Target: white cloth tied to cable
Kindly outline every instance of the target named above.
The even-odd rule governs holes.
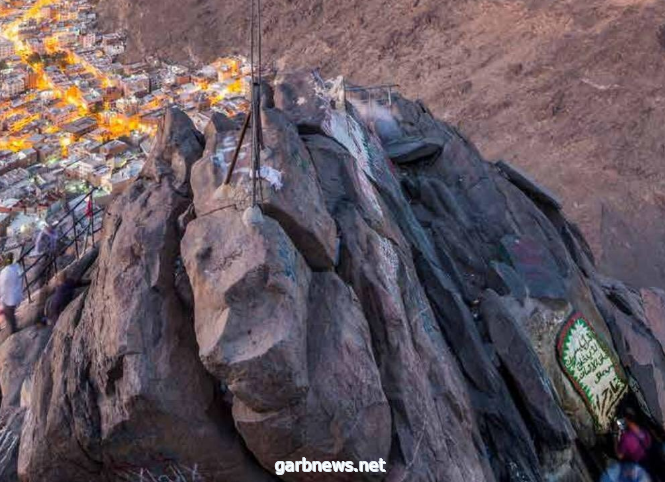
[[[282,189],[283,185],[282,178],[282,174],[279,170],[275,169],[270,166],[262,165],[260,169],[260,178],[266,180],[274,189],[278,191]],[[253,177],[253,173],[247,168],[235,169],[237,170],[234,172],[241,173],[247,173],[251,179]]]

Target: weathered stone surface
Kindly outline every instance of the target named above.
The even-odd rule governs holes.
[[[352,289],[334,273],[315,273],[309,291],[308,334],[308,361],[311,387],[306,405],[313,408],[308,438],[303,445],[314,449],[323,458],[333,457],[339,460],[387,460],[391,443],[391,418],[390,409],[382,388],[380,376],[372,349],[370,331],[359,301]]]
[[[266,215],[258,225],[245,226],[240,212],[226,209],[193,221],[182,243],[185,261],[193,284],[196,303],[196,329],[201,358],[209,371],[233,392],[233,413],[236,424],[249,448],[267,469],[279,460],[371,460],[387,457],[390,444],[390,416],[371,350],[367,324],[350,289],[333,274],[312,274],[304,260],[276,221]]]
[[[21,431],[25,415],[25,409],[14,407],[0,409],[0,482],[18,482],[17,463]]]
[[[501,295],[510,295],[520,301],[524,301],[527,296],[526,286],[516,271],[510,266],[501,262],[493,261],[490,263],[491,269],[488,274],[487,281],[488,287]]]
[[[569,448],[574,440],[574,434],[570,423],[558,404],[555,394],[532,346],[527,334],[519,320],[516,320],[510,310],[510,299],[504,301],[494,292],[487,290],[480,305],[481,317],[490,341],[502,364],[508,372],[513,385],[518,391],[517,395],[521,403],[526,406],[532,431],[537,435],[539,444],[556,449]]]
[[[633,290],[619,282],[601,278],[599,286],[595,287],[594,294],[608,323],[621,360],[628,373],[636,381],[637,395],[646,406],[648,413],[660,427],[665,427],[665,295],[662,290],[653,289]]]
[[[371,229],[352,207],[340,212],[337,218],[342,234],[340,273],[359,295],[370,327],[384,390],[390,403],[399,452],[391,454],[389,477],[404,478],[411,480],[472,480],[487,477],[486,468],[468,444],[477,443],[477,434],[469,401],[460,380],[460,375],[442,335],[426,296],[418,282],[413,264],[400,247]],[[449,453],[444,459],[429,457],[434,453]],[[428,365],[427,373],[423,374],[418,367]],[[453,407],[448,403],[449,397],[455,399]],[[468,439],[464,433],[473,435],[474,439]]]
[[[290,123],[284,114],[276,109],[267,109],[264,113],[264,140],[266,148],[263,165],[281,173],[282,185],[281,189],[271,188],[264,196],[263,208],[264,212],[277,220],[313,269],[331,268],[334,264],[337,234],[334,222],[327,212],[312,160],[294,125]]]
[[[561,369],[553,349],[558,332],[573,311],[583,312],[598,332],[610,339],[608,329],[592,298],[584,273],[595,271],[586,258],[583,270],[574,260],[585,258],[584,250],[570,227],[559,219],[552,223],[548,216],[555,216],[558,211],[543,210],[481,158],[473,146],[452,129],[442,124],[436,127],[426,111],[416,107],[404,108],[404,100],[397,104],[399,112],[406,111],[412,120],[399,125],[410,134],[430,135],[438,130],[447,130],[445,146],[437,162],[411,165],[403,170],[403,185],[414,213],[431,238],[430,242],[453,283],[446,291],[460,293],[470,305],[480,298],[484,288],[491,286],[506,290],[504,281],[498,280],[493,267],[497,261],[509,265],[519,277],[511,283],[516,291],[510,294],[520,299],[523,284],[530,295],[524,301],[524,326],[539,358],[578,434],[589,447],[595,445],[595,429],[593,420],[583,402]],[[470,328],[461,327],[450,335],[448,340],[466,339]],[[452,308],[442,304],[441,314],[450,313]],[[432,281],[421,276],[424,286],[433,285]],[[512,249],[517,242],[526,249]],[[447,322],[445,326],[452,327],[456,324]]]
[[[204,147],[204,139],[201,133],[196,130],[190,118],[183,112],[175,108],[170,108],[166,112],[157,137],[154,142],[152,151],[142,170],[142,175],[159,182],[165,176],[172,176],[175,189],[182,189],[189,190],[189,179],[192,165],[201,157]]]
[[[277,460],[387,460],[387,474],[292,473],[280,477],[289,481],[494,482],[589,482],[599,432],[587,407],[560,366],[555,346],[561,329],[573,312],[580,313],[613,353],[615,348],[656,422],[663,425],[665,378],[665,294],[656,290],[635,291],[597,274],[588,245],[543,190],[508,177],[483,159],[473,145],[451,127],[434,119],[423,105],[395,96],[392,111],[373,116],[360,104],[343,103],[339,81],[327,84],[311,72],[283,75],[274,92],[263,90],[265,140],[258,206],[251,207],[251,183],[245,149],[228,186],[221,186],[238,136],[237,124],[215,115],[202,138],[183,113],[171,109],[141,178],[109,208],[91,286],[64,311],[40,358],[38,345],[11,338],[0,346],[1,427],[10,423],[22,438],[2,470],[25,481],[78,482],[136,476],[142,467],[157,476],[177,466],[194,467],[207,480],[271,481]],[[394,165],[386,151],[392,141],[421,138],[436,148],[425,161]],[[13,352],[19,346],[37,363],[34,370],[16,364]],[[420,145],[401,154],[420,159]]]
[[[18,482],[17,470],[20,438],[25,415],[25,400],[30,390],[30,383],[35,366],[42,353],[51,333],[51,328],[34,325],[23,329],[9,337],[0,344],[0,482]]]
[[[159,160],[159,182],[142,178],[111,205],[106,215],[96,275],[87,294],[68,307],[60,318],[54,335],[35,372],[30,403],[21,440],[19,472],[23,479],[77,482],[99,477],[119,477],[144,468],[158,475],[168,470],[171,462],[183,467],[198,467],[199,474],[208,479],[266,480],[270,478],[247,453],[231,424],[229,414],[219,402],[219,392],[198,358],[191,314],[176,295],[175,270],[179,255],[178,217],[189,205],[189,199],[181,194],[196,145],[200,146],[197,133],[175,131],[160,134],[160,152],[152,152],[152,160]],[[170,129],[183,129],[188,123],[176,121],[182,116],[174,112],[165,126]]]
[[[239,133],[234,123],[221,114],[215,113],[212,117],[210,122],[206,128],[205,137],[205,149],[201,158],[192,166],[191,182],[194,205],[199,216],[220,208],[226,205],[220,197],[218,190],[223,183],[238,141]],[[238,162],[238,167],[246,165],[248,156],[248,142],[246,138]]]
[[[538,202],[550,205],[557,209],[562,209],[562,204],[558,197],[546,188],[538,184],[531,177],[506,161],[500,159],[496,164],[499,169],[507,178],[511,182],[531,198]]]
[[[441,146],[434,142],[430,142],[426,139],[410,138],[403,138],[390,141],[384,145],[388,157],[394,162],[400,165],[427,159],[438,154],[441,150]]]
[[[407,279],[419,281],[425,289],[418,298],[405,300],[403,305],[409,314],[410,307],[431,304],[433,311],[425,320],[427,332],[442,330],[433,340],[438,351],[445,351],[448,343],[466,378],[476,426],[486,444],[485,449],[490,453],[492,468],[497,478],[520,477],[526,480],[540,480],[537,455],[525,426],[499,375],[486,355],[471,314],[464,304],[458,288],[441,267],[454,267],[449,259],[441,255],[446,253],[445,249],[435,249],[435,244],[410,208],[400,189],[389,164],[381,153],[376,141],[353,119],[345,123],[354,126],[350,131],[342,128],[345,122],[340,122],[332,112],[323,129],[349,149],[359,166],[377,188],[383,208],[384,216],[392,218],[407,241],[402,248],[412,253],[413,261],[404,261],[411,269],[404,268]],[[345,235],[352,238],[362,231],[356,226],[345,230],[345,223],[338,218],[342,231],[342,268],[344,264]],[[460,275],[452,269],[447,270],[459,279]],[[419,412],[426,414],[428,410],[419,406]],[[403,285],[398,292],[410,292]],[[363,289],[354,285],[356,291],[363,294]],[[386,299],[379,304],[390,306]],[[392,266],[400,266],[399,262],[392,261]],[[361,252],[366,254],[369,250],[364,247]],[[379,267],[387,265],[374,262]]]
[[[296,72],[289,72],[278,76],[275,81],[274,102],[275,106],[286,114],[291,122],[298,126],[299,131],[303,134],[314,134],[321,133],[321,125],[326,115],[326,109],[330,107],[330,101],[323,96],[316,93],[325,90],[314,72],[305,70]]]
[[[310,386],[306,396],[300,403],[283,408],[277,412],[257,413],[237,398],[234,403],[234,418],[239,429],[248,445],[266,467],[274,467],[274,462],[280,460],[299,460],[303,457],[317,461],[336,460],[341,461],[388,460],[391,441],[391,420],[389,406],[382,390],[378,371],[371,350],[368,325],[352,292],[335,274],[323,273],[313,275],[309,296],[308,330],[307,345]],[[316,480],[366,480],[375,477],[350,474],[322,474],[316,476]],[[307,480],[310,476],[294,474],[288,479]]]
[[[33,325],[17,332],[0,345],[0,410],[12,407],[18,407],[20,403],[21,388],[25,379],[31,376],[34,367],[50,337],[51,328]]]
[[[80,297],[67,307],[61,315],[43,355],[35,368],[31,403],[27,410],[26,417],[20,439],[21,441],[18,460],[18,474],[26,480],[77,480],[86,481],[99,471],[98,462],[89,459],[78,444],[76,438],[75,415],[71,408],[58,406],[66,400],[68,388],[64,375],[70,358],[71,340],[84,303],[84,298]],[[84,388],[75,382],[69,390],[80,390]],[[86,430],[85,423],[81,423],[81,429]]]
[[[208,371],[228,385],[236,397],[259,412],[275,410],[302,398],[307,391],[306,336],[307,296],[311,273],[304,260],[276,221],[268,217],[255,229],[243,225],[241,213],[226,209],[198,219],[190,224],[182,243],[183,257],[194,289],[196,330],[200,356]]]
[[[334,265],[336,246],[336,228],[324,205],[321,189],[316,179],[316,173],[309,154],[294,125],[278,109],[266,108],[262,115],[263,135],[265,148],[262,152],[262,179],[259,185],[260,192],[258,196],[263,212],[277,220],[311,267],[315,269],[328,269]],[[251,204],[251,179],[249,167],[249,141],[247,140],[233,174],[230,186],[222,185],[235,148],[236,136],[233,132],[223,131],[214,136],[210,133],[207,137],[206,155],[194,166],[192,180],[195,207],[199,215],[232,208],[242,210]],[[279,178],[279,182],[270,179],[271,175]]]
[[[438,139],[441,145],[445,145],[449,140],[454,139],[455,129],[435,119],[431,112],[421,100],[411,101],[396,93],[392,97],[393,105],[391,110],[399,126],[404,135],[408,136],[432,138]]]
[[[371,329],[375,352],[384,390],[391,407],[395,435],[399,450],[392,449],[388,479],[429,480],[472,480],[492,477],[488,467],[468,444],[476,444],[479,437],[457,369],[421,286],[411,256],[411,250],[395,218],[401,216],[416,225],[415,219],[406,212],[394,210],[385,201],[384,191],[375,187],[375,180],[386,181],[386,196],[399,196],[399,185],[389,172],[386,158],[378,159],[372,154],[379,152],[366,135],[356,120],[339,118],[339,114],[329,110],[318,130],[327,134],[307,137],[307,142],[326,196],[326,203],[340,228],[340,275],[358,294]],[[431,458],[430,453],[450,453],[445,459]],[[417,369],[422,363],[429,367],[427,377]],[[454,397],[457,408],[452,408],[447,401],[450,396]],[[462,433],[474,433],[474,438],[469,441]],[[340,128],[348,122],[352,127],[350,131]],[[415,238],[423,234],[408,233]]]
[[[545,245],[531,238],[508,235],[501,238],[501,246],[506,259],[514,268],[524,282],[530,297],[540,299],[561,300],[567,297],[568,291],[564,280],[558,272],[556,262]]]

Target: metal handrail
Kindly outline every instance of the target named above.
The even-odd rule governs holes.
[[[84,202],[93,195],[93,194],[98,188],[94,187],[78,202],[74,206],[69,208],[61,218],[57,220],[54,224],[58,225],[68,217]],[[21,262],[34,248],[36,243],[33,243],[31,247],[26,250],[24,250],[21,256],[17,262]]]
[[[87,212],[79,217],[76,216],[76,210],[83,202],[92,199],[94,191],[98,188],[94,188],[88,193],[82,199],[67,211],[57,222],[58,225],[68,217],[72,218],[72,226],[66,231],[59,236],[59,240],[65,238],[70,232],[74,231],[74,238],[67,243],[57,247],[55,253],[43,253],[31,264],[26,269],[25,264],[27,255],[34,249],[36,242],[27,250],[22,254],[18,261],[22,268],[24,283],[29,302],[33,301],[30,287],[42,280],[45,274],[51,269],[53,273],[57,272],[57,261],[61,255],[67,251],[72,245],[76,245],[76,251],[77,259],[80,258],[79,241],[81,237],[86,236],[86,243],[84,246],[84,251],[87,246],[87,237],[92,236],[92,246],[94,246],[94,235],[102,229],[103,226],[95,227],[95,217],[105,209],[101,208],[93,209],[91,213]],[[32,280],[28,281],[28,272],[44,261],[48,257],[52,258]],[[90,223],[82,230],[77,232],[77,228],[83,219],[90,219]]]
[[[44,267],[37,277],[34,278],[26,284],[25,289],[28,293],[29,301],[31,301],[31,296],[30,287],[34,284],[41,280],[41,276],[50,268],[56,263],[57,256],[54,256],[52,263]],[[67,251],[77,240],[73,238],[68,244],[64,245],[60,251],[60,253]],[[98,229],[93,227],[93,231],[85,234],[91,234],[99,232],[102,228],[101,229],[101,225]],[[102,209],[97,212],[103,211]]]
[[[350,86],[345,83],[344,82],[343,86],[345,93],[364,93],[368,95],[368,99],[367,101],[371,109],[375,99],[372,93],[374,91],[383,91],[387,90],[387,99],[388,105],[392,110],[393,100],[393,90],[401,86],[398,84],[382,84],[370,86]]]

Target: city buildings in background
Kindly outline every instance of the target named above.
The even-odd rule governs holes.
[[[119,60],[127,47],[123,33],[103,34],[97,31],[97,18],[91,4],[85,0],[0,0],[0,170],[0,246],[4,250],[19,246],[33,238],[36,230],[57,217],[63,208],[81,198],[94,187],[99,188],[95,195],[103,197],[121,192],[139,174],[164,111],[169,105],[177,105],[191,116],[200,129],[216,110],[232,117],[247,109],[248,65],[243,57],[226,57],[197,70],[153,60],[125,65]]]

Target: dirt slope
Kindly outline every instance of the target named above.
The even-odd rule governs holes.
[[[290,69],[301,66],[321,66],[325,74],[342,74],[361,84],[396,82],[407,95],[422,97],[440,118],[458,124],[488,158],[504,158],[525,169],[564,198],[567,213],[580,224],[605,272],[640,285],[665,286],[665,227],[661,221],[665,203],[665,138],[663,134],[665,122],[665,34],[658,35],[665,20],[665,4],[656,0],[563,0],[556,2],[537,0],[456,1],[438,0],[275,0],[265,3],[265,44],[270,57]],[[221,54],[246,50],[246,1],[180,0],[99,0],[102,20],[108,28],[122,26],[130,32],[132,57],[150,54],[191,62],[206,61]]]

